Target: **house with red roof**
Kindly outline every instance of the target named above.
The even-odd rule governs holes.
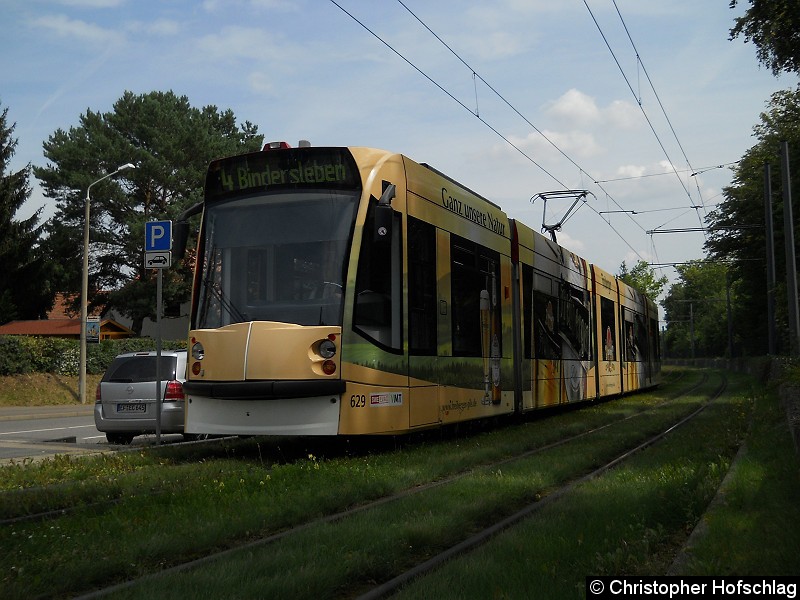
[[[80,314],[74,312],[70,307],[74,297],[58,294],[53,308],[48,314],[47,319],[12,321],[0,327],[0,335],[20,335],[79,339],[81,330]],[[134,337],[134,331],[112,319],[100,317],[100,340]]]

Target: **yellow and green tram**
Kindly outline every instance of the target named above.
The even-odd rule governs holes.
[[[616,395],[657,385],[660,371],[657,308],[653,302],[604,271],[505,214],[500,207],[429,166],[401,155],[370,148],[291,147],[269,143],[263,151],[216,160],[210,164],[206,180],[191,312],[185,432],[198,434],[301,435],[395,434]]]

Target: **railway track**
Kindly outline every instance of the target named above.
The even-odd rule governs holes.
[[[284,543],[291,538],[311,534],[321,527],[333,527],[372,512],[389,509],[393,505],[399,505],[413,496],[422,496],[457,485],[461,481],[489,476],[514,464],[534,460],[538,455],[545,461],[548,453],[562,447],[589,442],[596,436],[618,437],[610,433],[616,429],[629,426],[637,419],[643,420],[675,407],[679,400],[707,383],[707,373],[703,378],[663,401],[621,419],[590,428],[555,442],[499,459],[453,475],[365,503],[357,507],[306,522],[277,533],[263,537],[216,552],[211,552],[194,560],[180,563],[143,577],[97,590],[80,598],[92,598],[127,594],[129,590],[156,587],[162,591],[164,580],[181,579],[183,574],[195,574],[240,556],[259,553],[274,544]],[[478,531],[443,548],[437,548],[433,555],[402,570],[387,581],[371,587],[363,582],[358,585],[364,598],[383,598],[416,577],[428,572],[454,556],[469,551],[492,537],[568,494],[577,486],[603,473],[624,461],[637,452],[653,444],[702,412],[709,402],[724,392],[726,382],[724,378],[720,385],[706,396],[705,401],[687,413],[684,407],[679,418],[668,419],[668,423],[641,440],[616,452],[611,459],[587,467],[586,473],[574,474],[548,486],[528,490],[528,499],[502,518],[482,525]]]
[[[377,600],[388,597],[414,579],[429,573],[455,557],[470,551],[484,544],[503,531],[530,517],[540,510],[559,500],[580,485],[589,481],[616,467],[634,455],[658,442],[675,430],[693,419],[707,408],[708,402],[664,430],[650,437],[635,447],[624,452],[590,472],[574,480],[568,482],[529,503],[510,516],[481,530],[460,542],[440,552],[426,561],[411,568],[380,585],[358,596],[358,600]],[[708,399],[709,403],[723,394],[727,388],[727,378],[723,378],[721,384]]]

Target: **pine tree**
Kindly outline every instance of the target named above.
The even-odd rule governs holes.
[[[44,143],[45,156],[53,166],[33,168],[48,197],[56,199],[57,213],[48,225],[48,248],[57,266],[61,292],[76,292],[80,289],[82,241],[86,190],[89,184],[127,162],[137,166],[101,183],[91,189],[89,307],[100,303],[115,308],[132,319],[132,329],[140,334],[143,319],[155,317],[156,292],[154,270],[145,268],[143,253],[145,221],[174,219],[185,209],[201,200],[206,169],[211,159],[260,149],[262,140],[255,125],[248,122],[238,126],[231,110],[220,111],[214,106],[193,108],[186,96],[178,96],[170,91],[137,95],[128,91],[115,103],[111,112],[100,113],[89,110],[80,117],[80,125],[66,131],[59,129]],[[190,297],[190,264],[176,264],[164,273],[163,301],[165,306],[178,304]]]
[[[15,215],[31,195],[30,179],[31,164],[16,172],[9,173],[9,163],[15,152],[17,141],[13,136],[16,124],[8,124],[8,107],[0,115],[0,323],[16,320],[43,318],[52,306],[54,294],[51,288],[47,262],[41,252],[40,241],[44,226],[39,224],[41,209],[26,220],[14,220]]]

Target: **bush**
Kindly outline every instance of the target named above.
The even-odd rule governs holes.
[[[0,375],[10,375],[20,373],[29,373],[35,370],[33,363],[32,364],[33,353],[27,348],[23,338],[18,338],[10,336],[2,336],[0,339]]]
[[[71,339],[21,336],[0,336],[0,375],[12,375],[36,372],[53,373],[64,375],[77,375],[79,370],[80,352],[80,340]],[[115,340],[105,340],[99,343],[91,343],[87,345],[87,372],[91,374],[102,374],[118,354],[139,351],[152,351],[156,349],[156,340],[149,338],[127,338]],[[162,349],[167,350],[186,349],[186,340],[162,340]]]

